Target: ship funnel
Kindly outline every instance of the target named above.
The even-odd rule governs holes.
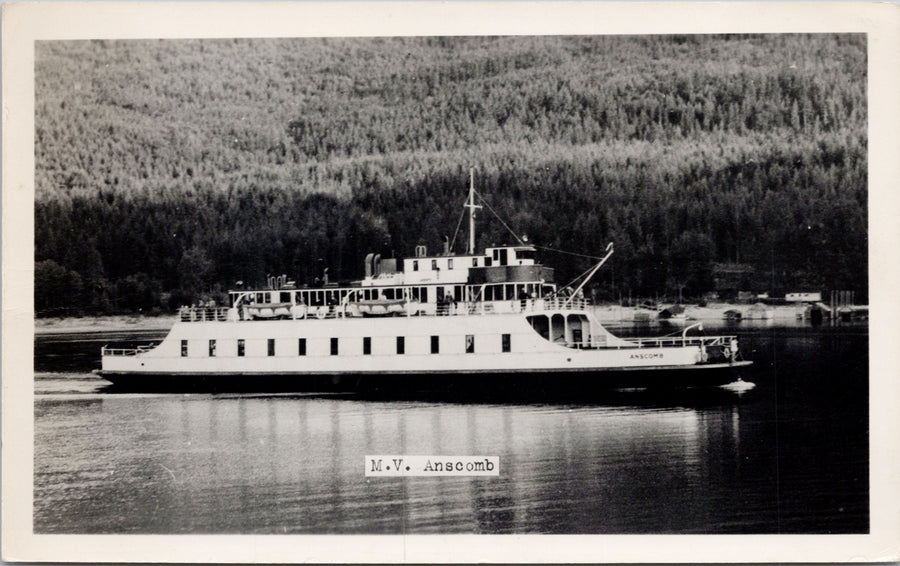
[[[370,253],[365,256],[364,264],[365,270],[365,277],[369,278],[373,277],[373,262],[374,254]]]
[[[374,277],[378,277],[381,273],[381,254],[376,254],[372,261],[372,272]]]

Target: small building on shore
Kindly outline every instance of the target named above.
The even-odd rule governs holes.
[[[684,306],[680,305],[672,305],[661,310],[658,314],[658,318],[663,319],[673,319],[684,318],[686,315]]]
[[[785,297],[785,301],[791,303],[815,303],[823,301],[821,292],[793,292],[791,293],[786,293]]]
[[[773,318],[773,310],[767,305],[763,303],[756,303],[746,310],[745,318],[756,320],[769,320]]]

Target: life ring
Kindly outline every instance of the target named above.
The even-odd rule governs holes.
[[[324,307],[319,307],[319,309],[317,309],[316,315],[318,319],[325,319],[325,318],[327,314],[327,307],[322,306]]]
[[[727,359],[731,359],[731,351],[729,347],[724,347],[722,351],[723,356]]]

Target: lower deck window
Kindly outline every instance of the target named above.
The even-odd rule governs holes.
[[[475,350],[474,345],[474,335],[466,335],[465,349],[466,353],[474,353]]]
[[[237,356],[242,358],[245,354],[245,340],[243,339],[238,339],[237,342]]]
[[[216,341],[215,339],[211,339],[210,341],[209,339],[209,347],[208,352],[210,357],[214,357],[216,354]]]
[[[363,354],[366,355],[371,355],[371,338],[369,337],[364,337],[363,340]]]
[[[405,337],[399,335],[396,339],[396,350],[397,354],[404,354],[405,352]]]
[[[334,356],[334,355],[338,355],[338,338],[331,338],[330,341],[330,354]]]
[[[307,348],[306,339],[304,338],[299,338],[298,341],[298,355],[301,356],[305,356],[307,353]]]
[[[439,341],[439,336],[435,335],[431,336],[431,353],[434,354],[438,354],[439,352],[439,345],[440,339]]]
[[[181,356],[183,357],[187,357],[188,355],[188,341],[186,340],[181,340]]]
[[[507,353],[511,351],[511,334],[502,334],[502,352]]]
[[[267,342],[267,355],[270,356],[274,356],[275,354],[275,340],[273,339],[268,339]]]

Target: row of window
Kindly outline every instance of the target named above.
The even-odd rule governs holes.
[[[248,294],[245,300],[250,304],[262,305],[271,303],[294,304],[304,304],[310,306],[319,306],[340,304],[353,292],[353,300],[399,300],[408,299],[425,303],[436,302],[451,297],[456,301],[471,300],[514,300],[526,297],[533,298],[544,296],[556,290],[552,284],[530,283],[489,283],[485,285],[458,285],[434,286],[428,285],[397,287],[349,288],[326,290],[263,291]],[[237,299],[239,293],[232,292],[232,305]]]
[[[446,265],[448,270],[454,270],[454,259],[449,257],[446,261]],[[439,270],[438,259],[431,259],[431,270],[435,271]],[[419,260],[412,260],[412,271],[419,271]],[[472,267],[478,267],[478,258],[473,256],[472,261]]]
[[[475,353],[475,335],[465,335],[465,353]],[[511,334],[501,334],[501,346],[502,352],[507,353],[511,351]],[[430,350],[432,354],[440,354],[440,336],[432,335],[430,339]],[[372,355],[372,337],[362,337],[363,355]],[[307,338],[298,338],[297,356],[307,356]],[[405,354],[406,347],[404,336],[396,336],[396,354]],[[339,355],[339,338],[333,337],[330,340],[330,354],[334,356]],[[245,357],[246,344],[244,339],[237,339],[237,357]],[[217,343],[216,339],[209,339],[208,344],[208,356],[216,357]],[[275,339],[267,339],[267,356],[275,356]],[[188,340],[181,340],[181,357],[188,357]]]
[[[422,302],[429,302],[429,286],[417,286],[415,287],[400,287],[324,290],[268,291],[258,292],[248,295],[248,304],[262,305],[272,303],[279,303],[304,304],[310,306],[319,306],[339,304],[352,292],[356,293],[353,299],[372,300],[395,300],[410,299]],[[455,286],[437,287],[433,296],[438,300],[451,293],[457,301],[463,301],[464,285],[456,285]],[[237,293],[232,293],[232,305],[236,299]]]

